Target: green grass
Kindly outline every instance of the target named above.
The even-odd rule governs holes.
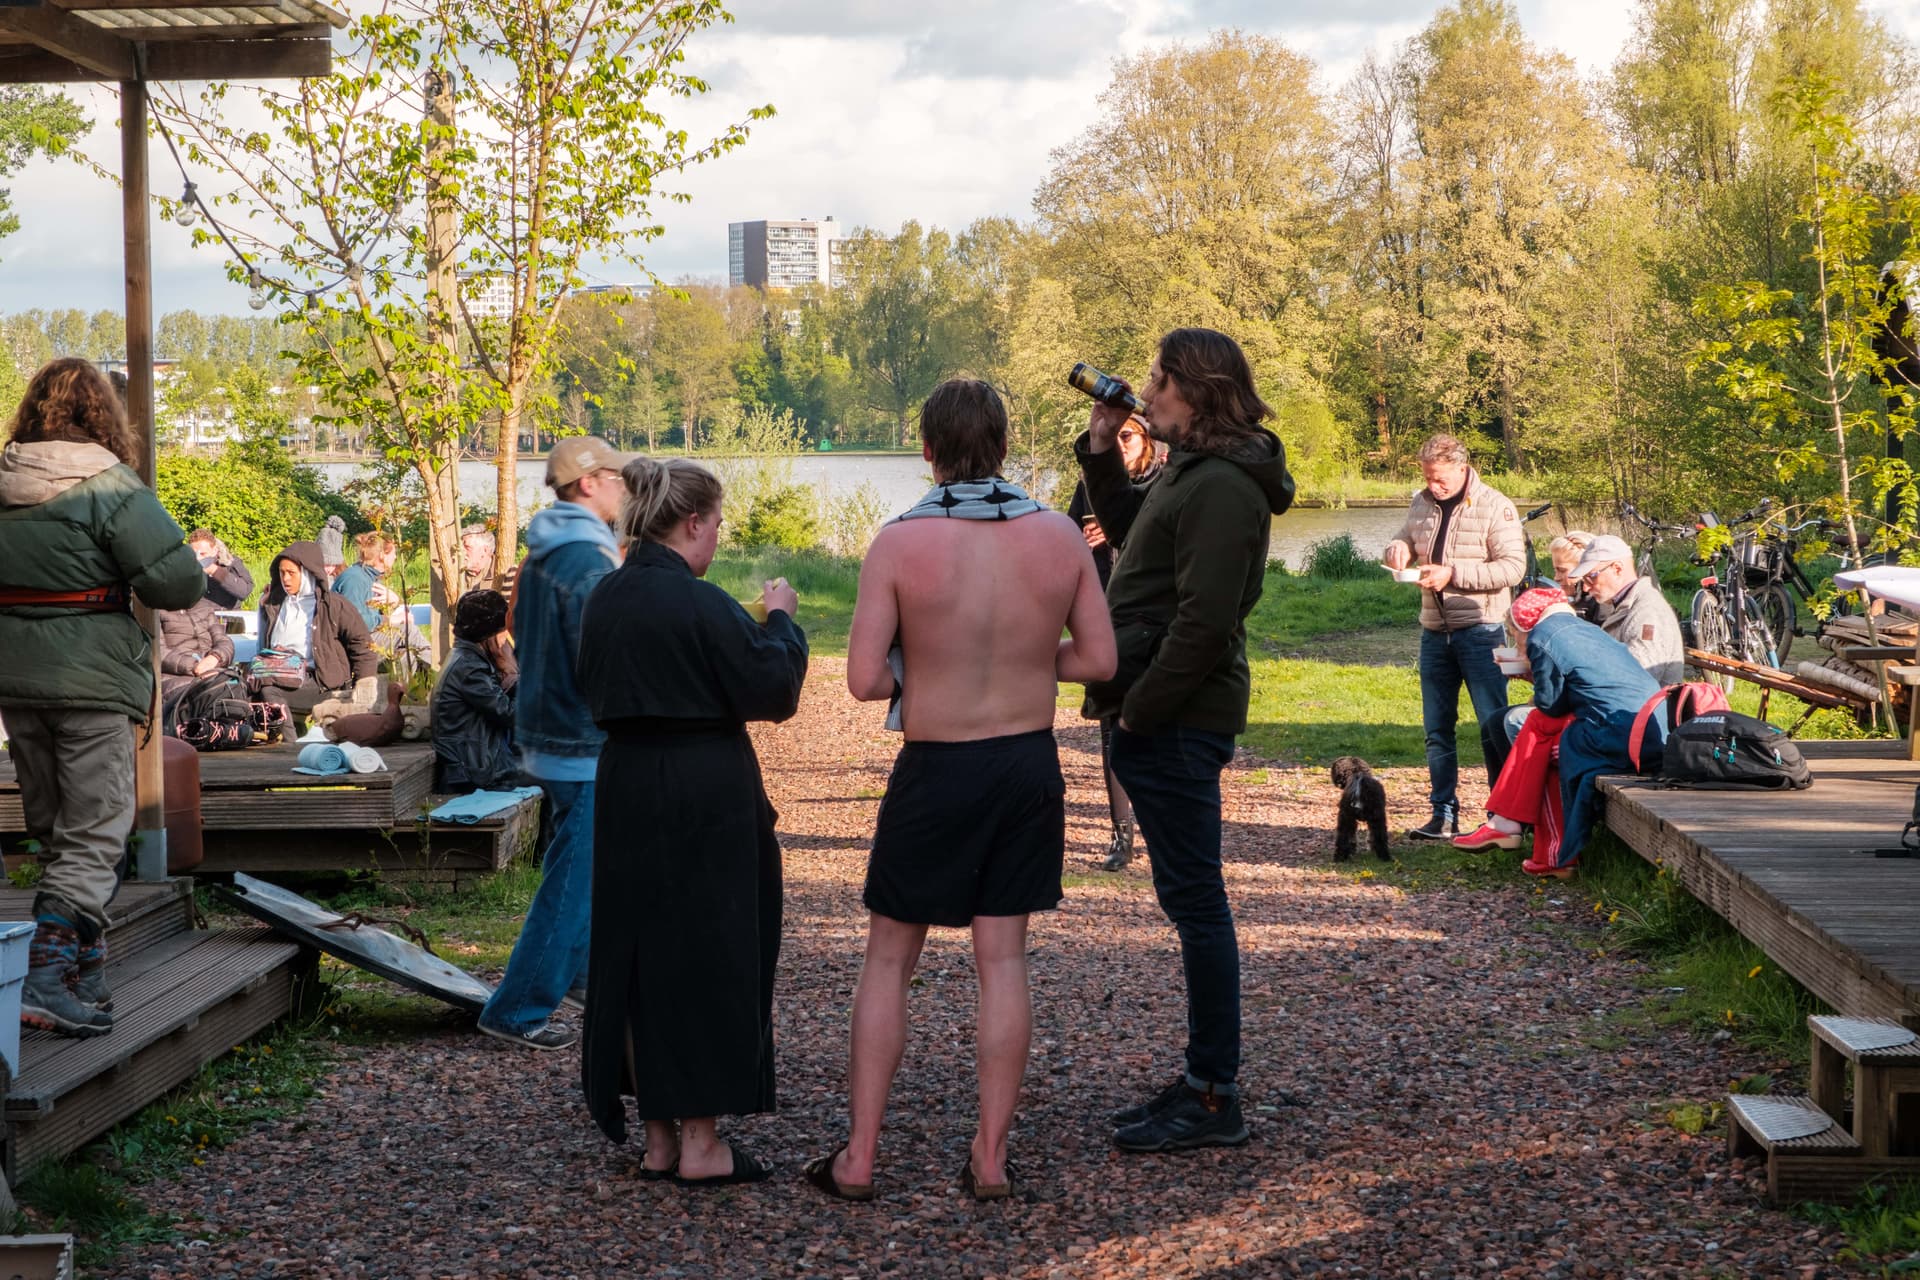
[[[1849,1245],[1837,1254],[1837,1262],[1871,1265],[1870,1274],[1886,1277],[1920,1274],[1920,1182],[1868,1186],[1852,1204],[1844,1206],[1808,1204],[1798,1211],[1810,1221],[1841,1229]]]
[[[859,562],[812,552],[790,552],[771,548],[727,549],[720,551],[707,575],[709,580],[743,602],[758,598],[767,580],[784,576],[793,586],[801,602],[798,622],[807,635],[811,654],[825,656],[844,656],[858,582]]]
[[[78,1237],[78,1260],[84,1271],[108,1270],[121,1249],[180,1237],[183,1232],[174,1216],[149,1204],[142,1188],[204,1161],[210,1152],[251,1131],[255,1125],[296,1112],[314,1095],[314,1080],[332,1059],[332,1048],[320,1019],[286,1025],[242,1046],[199,1073],[193,1080],[110,1131],[104,1138],[67,1160],[43,1165],[14,1189],[23,1213],[16,1230],[72,1232]]]

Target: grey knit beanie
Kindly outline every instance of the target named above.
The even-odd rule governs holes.
[[[337,514],[328,516],[316,539],[321,549],[323,564],[327,566],[344,565],[344,538],[346,526],[343,519]]]

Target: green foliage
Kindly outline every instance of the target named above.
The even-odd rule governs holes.
[[[1316,541],[1308,547],[1305,570],[1308,577],[1326,581],[1349,581],[1365,578],[1378,580],[1380,571],[1374,558],[1361,553],[1350,535],[1343,533]]]
[[[0,85],[0,179],[18,170],[35,154],[62,155],[90,126],[79,106],[64,94],[34,85]],[[0,239],[15,232],[19,226],[18,217],[10,211],[8,192],[0,187]]]
[[[1840,1229],[1847,1238],[1847,1248],[1841,1251],[1836,1260],[1843,1263],[1879,1262],[1878,1275],[1891,1277],[1920,1273],[1920,1180],[1866,1186],[1851,1205],[1805,1204],[1797,1211],[1810,1221]]]
[[[343,514],[351,531],[366,527],[351,505],[327,491],[306,467],[293,469],[293,475],[233,456],[169,450],[159,455],[156,479],[157,495],[182,528],[208,527],[244,558],[271,557],[293,541],[313,539],[329,514]]]
[[[820,542],[821,532],[814,490],[809,486],[790,484],[755,498],[744,523],[732,533],[735,544],[747,548],[767,547],[790,551],[804,551],[814,548]]]

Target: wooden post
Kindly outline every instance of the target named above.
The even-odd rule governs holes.
[[[121,159],[127,360],[127,412],[132,429],[140,442],[139,467],[142,479],[151,486],[155,481],[156,461],[154,409],[147,116],[147,93],[143,80],[120,83],[122,155]],[[139,607],[136,614],[148,631],[154,666],[156,694],[147,728],[136,731],[136,817],[134,827],[140,867],[150,873],[156,866],[162,876],[166,864],[163,756],[158,720],[158,652],[156,621],[150,610]]]
[[[446,164],[454,144],[455,99],[451,72],[437,66],[428,73],[426,101],[426,245],[427,325],[430,342],[441,349],[445,372],[438,395],[449,416],[457,393],[453,371],[458,368],[457,208],[447,189]],[[443,662],[452,645],[451,622],[453,607],[460,594],[460,582],[444,582],[438,562],[431,557],[430,599],[433,609],[432,641],[436,665]],[[457,462],[435,478],[435,484],[450,487],[456,530],[459,526],[459,483]]]

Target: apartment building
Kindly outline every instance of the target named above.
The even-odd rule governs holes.
[[[817,283],[833,289],[839,282],[841,236],[837,221],[830,217],[819,220],[804,219],[737,222],[729,224],[729,283],[767,289],[790,289]]]

